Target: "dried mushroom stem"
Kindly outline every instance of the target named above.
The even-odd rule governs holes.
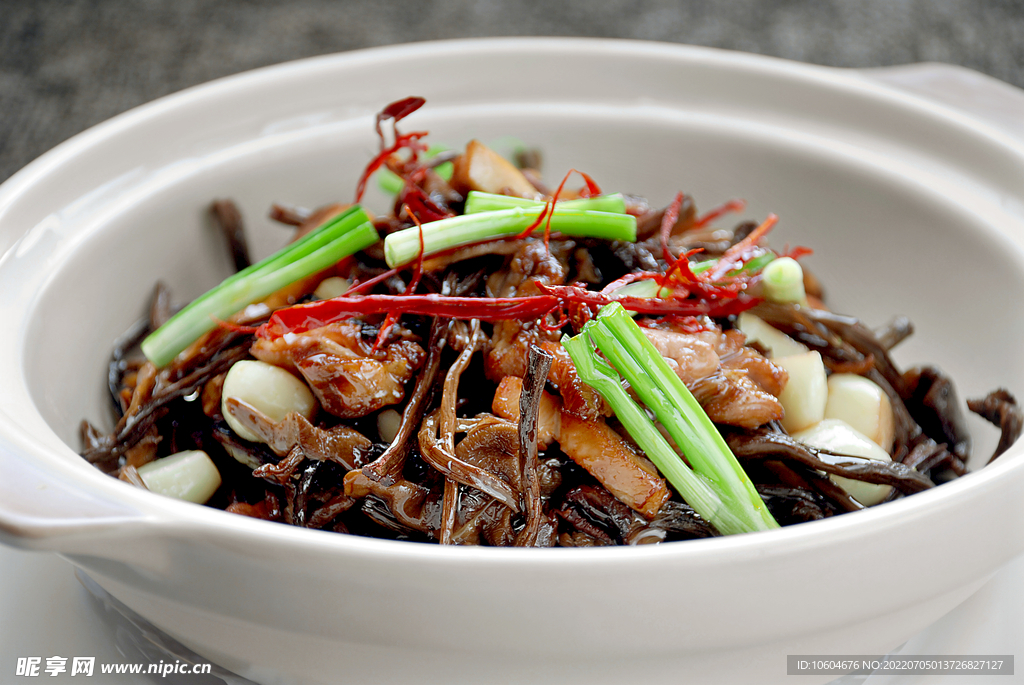
[[[922,433],[921,428],[909,411],[902,397],[879,370],[873,367],[864,376],[880,387],[889,399],[892,408],[894,420],[894,441],[892,457],[894,462],[902,462],[906,459],[912,444],[917,440]]]
[[[479,319],[472,319],[470,323],[469,340],[447,372],[444,384],[440,406],[440,421],[439,426],[440,440],[448,450],[455,452],[454,437],[456,425],[456,406],[458,398],[458,388],[461,376],[469,364],[473,355],[480,349],[486,338],[482,333]]]
[[[440,406],[438,427],[439,431],[438,443],[447,455],[455,455],[456,405],[458,398],[458,387],[462,374],[470,362],[473,355],[487,338],[481,333],[480,320],[474,319],[470,323],[470,332],[462,350],[446,374]],[[440,537],[440,544],[452,544],[452,537],[456,520],[456,510],[459,498],[458,482],[446,475],[442,507],[442,522]],[[420,436],[422,450],[423,432]]]
[[[931,488],[935,485],[929,478],[902,463],[896,462],[883,462],[830,452],[809,447],[785,434],[761,429],[746,433],[730,433],[727,439],[730,448],[738,459],[762,459],[766,457],[794,461],[817,470],[833,475],[869,483],[888,485],[908,494]],[[843,462],[824,461],[819,455],[827,455],[842,458]]]
[[[303,207],[296,206],[280,203],[273,203],[269,212],[269,218],[285,225],[298,227],[307,221],[313,213],[313,211]]]
[[[440,420],[440,410],[436,410],[425,418],[419,433],[419,442],[422,455],[425,461],[448,478],[467,486],[475,488],[508,507],[514,512],[520,511],[519,497],[503,479],[487,470],[458,458],[454,452],[448,452],[446,447],[438,441],[438,432]]]
[[[905,380],[888,353],[888,348],[876,338],[874,333],[855,318],[806,307],[765,302],[758,305],[753,311],[757,316],[820,353],[828,366],[834,371],[852,371],[863,366],[865,376],[877,384],[888,395],[894,414],[894,442],[892,454],[894,462],[903,462],[908,456],[914,442],[921,433],[921,428],[911,415],[904,401],[907,389]]]
[[[813,469],[804,467],[800,473],[811,488],[825,499],[833,504],[839,511],[852,512],[867,508],[855,499],[843,488],[826,476]],[[774,460],[768,463],[770,469],[772,464],[778,464],[795,472],[789,465],[784,462]],[[777,473],[778,469],[773,468]]]
[[[453,538],[457,520],[459,497],[459,484],[450,478],[445,477],[442,502],[441,525],[439,535],[439,544],[446,545],[454,544],[455,540]]]
[[[171,293],[169,287],[161,281],[158,281],[154,287],[149,310],[149,330],[154,331],[164,324],[174,314],[174,308],[171,299]],[[142,336],[135,343],[141,342]]]
[[[927,473],[941,463],[953,460],[962,464],[958,458],[950,454],[945,444],[939,444],[934,440],[922,434],[919,439],[903,461],[905,465],[922,473]]]
[[[874,334],[879,344],[887,351],[892,349],[904,340],[913,334],[913,325],[909,318],[905,316],[897,316],[882,327],[874,332]]]
[[[371,446],[371,441],[354,429],[346,426],[340,425],[325,429],[315,426],[306,418],[293,411],[276,423],[253,406],[235,397],[228,397],[225,403],[227,410],[247,429],[251,431],[276,454],[283,457],[298,448],[305,457],[315,461],[334,461],[348,470],[354,469],[357,455]]]
[[[522,473],[524,508],[526,515],[526,523],[524,529],[515,538],[515,546],[536,546],[538,535],[543,518],[543,504],[538,469],[538,429],[540,404],[546,382],[554,357],[551,353],[535,345],[530,345],[527,363],[527,373],[523,380],[523,389],[520,395],[520,412],[518,428],[519,446]]]
[[[130,399],[130,394],[123,394],[125,377],[128,372],[137,370],[141,362],[129,359],[129,354],[141,341],[151,329],[151,323],[149,319],[143,318],[136,322],[121,336],[116,340],[108,367],[107,382],[115,413],[118,420],[122,417]],[[157,292],[162,284],[157,283]],[[158,294],[154,293],[154,301]]]
[[[289,481],[296,470],[306,459],[306,455],[301,447],[296,443],[278,463],[267,463],[253,470],[253,476],[271,481],[283,486]]]
[[[389,485],[395,482],[400,474],[409,450],[409,443],[422,419],[429,404],[440,367],[442,354],[453,320],[434,317],[431,326],[427,360],[417,379],[413,393],[404,410],[398,430],[392,442],[380,457],[362,468],[362,472],[368,479]]]
[[[1024,413],[1014,397],[1006,389],[999,389],[990,393],[985,398],[968,400],[968,406],[971,411],[978,414],[1001,429],[1000,439],[988,463],[994,460],[1011,447],[1018,438],[1024,428]]]
[[[236,271],[241,271],[250,266],[251,262],[241,214],[236,204],[230,200],[218,200],[211,205],[211,213],[222,232],[233,260]]]
[[[146,435],[158,419],[165,414],[169,403],[199,390],[210,378],[224,371],[237,361],[246,357],[253,336],[217,327],[202,337],[178,356],[172,363],[158,372],[151,364],[144,364],[140,369],[130,404],[111,435],[91,441],[81,456],[107,471],[116,470],[120,458]]]
[[[772,473],[786,486],[795,489],[814,493],[824,501],[826,508],[831,507],[828,512],[822,511],[824,517],[836,512],[855,511],[866,507],[854,499],[843,488],[837,485],[827,477],[816,471],[799,464],[788,464],[783,461],[772,459],[765,459],[764,466]]]
[[[808,318],[820,324],[847,343],[864,356],[872,355],[875,360],[874,367],[900,396],[905,396],[907,390],[902,375],[889,355],[887,349],[878,341],[873,332],[854,317],[843,316],[807,307],[804,312]]]

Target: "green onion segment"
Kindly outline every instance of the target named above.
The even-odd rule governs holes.
[[[389,267],[394,268],[412,262],[420,252],[420,229],[423,236],[423,250],[426,255],[460,246],[519,234],[535,222],[543,209],[543,205],[528,208],[518,207],[501,210],[462,215],[423,224],[422,228],[412,227],[388,235],[384,242],[385,259]],[[564,235],[626,241],[636,241],[636,219],[632,215],[574,209],[554,211],[551,215],[550,230]],[[546,217],[537,228],[537,232],[543,232],[547,221]]]
[[[377,242],[379,237],[369,218],[360,206],[354,205],[315,230],[263,260],[231,276],[181,310],[142,342],[142,351],[155,366],[162,367],[202,335],[215,327],[218,320],[223,320],[293,282],[322,270],[342,259]]]
[[[607,400],[628,432],[689,505],[724,535],[773,529],[779,527],[746,474],[705,412],[625,310],[616,302],[603,307],[598,315],[574,338],[563,338],[562,344],[570,355],[582,380],[593,387]],[[643,410],[621,386],[620,372],[683,452],[692,467],[687,466]],[[612,364],[598,355],[594,345]]]
[[[789,257],[782,257],[775,260],[765,267],[762,273],[762,285],[766,299],[778,303],[785,303],[806,304],[806,298],[803,273],[801,265],[795,260]]]
[[[488,211],[507,209],[514,207],[535,208],[543,207],[544,202],[540,201],[470,190],[467,197],[464,210],[464,214],[473,214]],[[625,200],[622,194],[615,194],[561,201],[554,204],[556,212],[566,209],[579,209],[624,214],[626,210]]]

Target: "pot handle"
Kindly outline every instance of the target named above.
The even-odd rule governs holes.
[[[1019,139],[1024,139],[1024,90],[984,74],[962,66],[932,62],[923,62],[904,65],[855,70],[869,79],[927,99],[969,115]]]
[[[105,539],[124,536],[127,531],[145,520],[144,514],[131,505],[102,498],[79,483],[72,483],[62,477],[62,473],[46,471],[18,457],[17,452],[0,443],[0,542],[20,548],[68,553],[93,553]]]

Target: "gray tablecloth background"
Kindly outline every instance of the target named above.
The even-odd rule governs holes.
[[[510,0],[295,0],[291,2],[202,0],[0,0],[0,181],[63,140],[118,113],[158,97],[218,77],[287,60],[359,48],[423,40],[466,37],[537,35],[612,37],[678,42],[753,52],[832,66],[869,67],[935,60],[963,65],[1024,87],[1024,2],[968,0],[693,0],[529,0],[517,3]]]

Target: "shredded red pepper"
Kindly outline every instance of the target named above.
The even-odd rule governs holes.
[[[257,332],[258,328],[253,326],[238,324],[218,318],[218,317],[211,315],[211,319],[215,322],[218,327],[240,333],[249,334]]]
[[[360,202],[365,191],[367,183],[371,175],[376,171],[394,154],[404,148],[410,149],[412,161],[416,160],[419,152],[425,152],[427,148],[420,140],[428,134],[427,130],[405,134],[399,134],[397,126],[399,121],[417,110],[425,103],[425,99],[420,97],[411,97],[391,103],[376,115],[376,130],[381,142],[381,147],[380,151],[365,168],[358,182],[355,199],[356,203]],[[387,120],[391,120],[393,125],[394,141],[391,146],[387,146],[381,124]]]
[[[669,248],[669,240],[672,229],[676,224],[684,197],[683,193],[679,192],[667,208],[663,216],[660,228],[660,236],[664,259],[670,267],[669,272],[674,267],[679,258],[674,258]]]
[[[383,345],[392,326],[404,314],[493,321],[513,319],[536,322],[546,330],[557,330],[571,322],[576,325],[593,315],[599,307],[615,302],[636,313],[670,318],[687,327],[699,326],[698,316],[722,317],[739,313],[757,304],[758,299],[744,293],[750,275],[728,275],[752,257],[758,242],[778,220],[775,214],[726,252],[715,266],[697,276],[690,267],[690,258],[697,249],[673,257],[668,245],[671,232],[676,223],[685,197],[680,191],[666,210],[660,229],[662,251],[668,266],[664,273],[642,272],[628,274],[609,284],[600,292],[588,291],[584,285],[552,286],[536,283],[541,295],[504,298],[442,296],[438,294],[414,295],[422,276],[425,247],[422,224],[446,218],[453,215],[434,203],[419,184],[427,170],[417,164],[418,155],[428,148],[420,141],[428,132],[399,133],[398,122],[422,107],[424,98],[411,97],[391,103],[377,114],[375,127],[380,140],[380,152],[366,167],[357,185],[356,202],[362,199],[369,177],[385,164],[403,178],[404,186],[399,198],[404,211],[419,228],[420,247],[410,283],[403,295],[362,294],[403,269],[393,269],[352,287],[342,297],[299,305],[276,311],[268,322],[255,330],[258,337],[269,338],[303,332],[354,316],[386,315],[374,347]],[[505,240],[523,240],[544,224],[544,246],[549,246],[552,214],[566,184],[573,173],[579,173],[586,185],[577,192],[580,197],[594,197],[603,191],[588,174],[571,168],[535,220],[524,232]],[[653,280],[659,285],[658,297],[645,298],[614,294],[621,287],[640,280]],[[702,227],[723,214],[744,209],[746,202],[735,199],[699,217],[694,226]],[[384,121],[392,121],[394,141],[388,145],[382,128]],[[411,154],[405,162],[394,155],[404,148]],[[790,255],[804,255],[811,251],[797,247]],[[547,324],[548,316],[557,313],[555,324]],[[466,244],[445,252],[471,247]]]
[[[614,302],[620,303],[625,309],[642,314],[665,315],[671,314],[689,316],[705,315],[715,317],[722,317],[740,313],[756,305],[759,299],[740,293],[720,300],[706,299],[684,299],[676,297],[662,298],[644,298],[628,296],[617,297],[575,286],[554,286],[537,283],[537,287],[543,294],[553,296],[561,303],[580,303],[599,307]]]
[[[594,179],[584,172],[574,169],[570,169],[563,178],[550,200],[548,200],[538,218],[526,229],[515,237],[515,239],[525,239],[546,219],[544,234],[544,241],[545,247],[549,252],[549,245],[551,233],[550,228],[554,210],[554,205],[558,202],[564,186],[573,173],[577,173],[584,179],[585,185],[578,193],[580,197],[587,198],[600,195],[602,191]]]
[[[759,240],[777,223],[778,217],[773,214],[745,238],[727,250],[716,265],[698,276],[691,269],[689,259],[694,250],[679,256],[665,273],[639,272],[628,274],[609,284],[600,292],[590,291],[581,285],[555,286],[536,283],[541,295],[509,298],[451,297],[436,294],[420,295],[411,294],[421,278],[424,247],[421,224],[414,219],[420,228],[420,249],[412,281],[406,295],[356,295],[358,291],[365,290],[400,270],[395,269],[355,286],[339,298],[295,306],[275,312],[269,321],[258,329],[257,336],[273,338],[289,333],[299,333],[350,317],[372,314],[386,314],[386,319],[378,339],[378,345],[399,314],[408,314],[491,321],[512,319],[539,320],[542,329],[556,330],[606,304],[617,301],[628,310],[647,315],[682,317],[706,316],[723,317],[738,314],[756,305],[759,300],[743,292],[751,276],[747,275],[727,277],[729,273],[739,267],[755,254]],[[649,298],[615,295],[615,290],[639,280],[653,280],[659,284],[661,297]],[[546,323],[546,316],[558,311],[560,316],[554,325]]]
[[[746,207],[746,201],[741,199],[732,200],[712,209],[697,219],[694,224],[694,228],[702,228],[723,215],[732,212],[742,212]]]
[[[420,282],[422,276],[425,245],[422,223],[416,217],[407,205],[403,205],[402,210],[409,215],[418,228],[419,248],[412,279],[406,289],[406,293],[410,296],[414,294]],[[380,328],[372,350],[376,351],[386,340],[393,325],[400,321],[400,314],[388,310],[384,321]]]
[[[707,318],[694,316],[667,315],[656,319],[644,318],[637,320],[637,324],[642,328],[663,328],[667,326],[670,330],[687,333],[698,333],[704,331],[709,330],[711,325]]]
[[[652,272],[642,271],[629,273],[606,285],[601,291],[604,294],[609,294],[631,283],[643,280],[653,280],[660,281],[663,275]]]
[[[418,235],[419,247],[412,280],[409,285],[407,290],[409,294],[413,294],[418,286],[422,276],[425,251],[425,242],[422,223],[413,216],[407,206],[403,208],[408,212],[416,225],[418,230]]]
[[[542,295],[504,298],[470,297],[454,297],[435,294],[413,295],[370,295],[344,296],[330,300],[298,305],[275,312],[269,321],[258,329],[257,336],[272,339],[290,333],[300,333],[351,317],[397,311],[407,314],[491,321],[514,319],[526,321],[539,319],[561,307],[577,304],[599,307],[617,301],[628,310],[643,314],[722,317],[740,313],[756,305],[759,300],[743,293],[722,300],[704,300],[669,298],[616,297],[574,286],[549,286],[537,283]]]
[[[697,248],[686,252],[673,262],[662,277],[662,284],[666,286],[677,283],[708,296],[718,297],[725,296],[731,293],[737,292],[736,284],[729,284],[721,285],[712,283],[709,279],[694,274],[690,265],[690,257],[703,251]]]
[[[538,326],[543,330],[549,332],[553,332],[561,330],[566,324],[570,323],[570,319],[568,314],[564,308],[557,306],[549,313],[553,313],[555,310],[559,311],[559,319],[553,324],[547,324],[547,315],[546,315],[538,319]]]
[[[314,329],[349,317],[385,313],[394,309],[408,314],[491,321],[511,319],[532,320],[544,315],[559,305],[558,297],[548,295],[505,298],[458,297],[436,294],[417,295],[363,295],[337,298],[278,310],[257,332],[258,336],[272,339],[288,333],[299,333]]]
[[[426,102],[424,98],[415,96],[411,96],[398,101],[393,102],[388,105],[377,115],[376,122],[376,130],[379,136],[383,138],[383,134],[381,130],[381,123],[389,119],[393,120],[396,123],[407,116],[411,114],[423,106]]]
[[[802,246],[797,246],[789,250],[788,245],[779,256],[788,257],[798,260],[803,257],[813,254],[813,249]]]
[[[420,222],[431,222],[452,217],[455,213],[443,209],[436,204],[418,184],[422,181],[429,169],[420,166],[404,178],[404,186],[400,192],[398,200],[405,208],[407,213]],[[401,169],[391,169],[398,173]]]
[[[531,235],[549,215],[553,210],[553,203],[550,199],[545,204],[538,216],[537,219],[519,234],[505,238],[508,240],[520,240],[525,239]],[[456,249],[473,246],[479,243],[472,243],[466,245],[460,246]],[[488,242],[493,239],[487,239],[479,242]],[[550,226],[550,218],[547,225]]]
[[[756,228],[742,240],[729,248],[719,260],[717,264],[704,274],[707,281],[713,282],[724,278],[727,274],[750,258],[758,243],[774,226],[778,221],[778,216],[774,214],[769,214],[765,221]]]
[[[357,283],[351,286],[342,296],[351,296],[363,291],[371,289],[378,284],[399,273],[402,268],[394,268],[387,271],[365,281]]]
[[[593,178],[584,172],[573,169],[570,172],[574,171],[579,174],[585,181],[585,187],[580,189],[579,194],[580,197],[587,198],[598,196],[602,194],[602,190]]]

